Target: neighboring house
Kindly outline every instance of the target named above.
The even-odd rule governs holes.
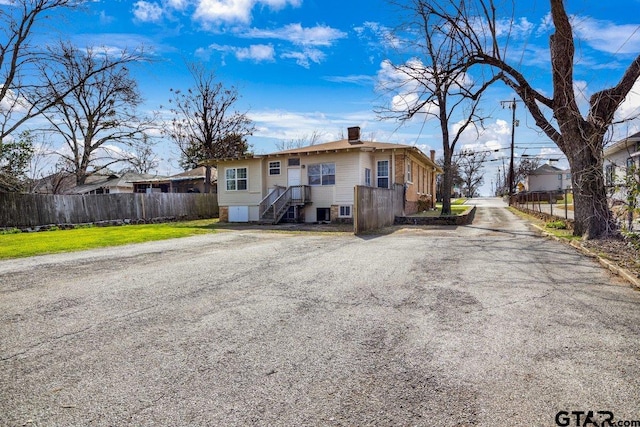
[[[132,181],[142,179],[148,179],[157,175],[145,174],[140,174],[128,172],[120,175],[116,174],[106,175],[92,175],[86,178],[85,185],[75,186],[64,192],[67,194],[103,194],[126,193],[133,193],[133,186]]]
[[[525,189],[529,192],[544,192],[561,191],[567,189],[571,189],[572,185],[571,180],[571,171],[568,169],[561,169],[551,165],[545,164],[530,172],[525,181]]]
[[[171,193],[204,193],[205,189],[205,167],[203,166],[191,170],[167,177],[156,177],[149,179],[144,179],[133,181],[134,188],[134,192],[139,193],[150,193],[154,192]],[[214,193],[217,191],[217,170],[212,167],[211,174],[211,192]]]
[[[283,219],[307,222],[342,221],[352,222],[355,186],[364,186],[392,188],[396,185],[404,186],[405,214],[418,212],[418,204],[435,206],[436,174],[443,172],[434,161],[435,150],[429,158],[416,147],[405,145],[360,140],[360,127],[349,128],[348,139],[261,155],[252,155],[215,161],[220,175],[218,194],[221,221],[237,222],[260,221],[277,222]]]
[[[625,177],[633,164],[636,168],[640,167],[640,133],[636,133],[626,138],[611,145],[604,150],[604,163],[605,184],[610,190],[611,197],[614,201],[624,201],[626,198],[626,192],[624,187]]]

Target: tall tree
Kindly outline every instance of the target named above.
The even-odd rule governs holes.
[[[170,101],[173,118],[163,131],[178,145],[182,155],[181,165],[195,166],[209,160],[241,156],[249,150],[245,137],[253,133],[254,127],[247,115],[234,109],[239,97],[238,91],[233,87],[226,88],[221,82],[216,81],[215,73],[206,69],[200,63],[187,64],[195,85],[184,92],[178,89],[171,89],[173,97]],[[211,165],[206,163],[205,193],[211,192]]]
[[[486,151],[472,151],[466,150],[461,153],[456,162],[463,184],[463,193],[468,197],[473,197],[477,196],[478,190],[484,181],[483,167],[486,160],[490,153]]]
[[[59,99],[43,97],[40,84],[41,73],[50,71],[55,65],[57,61],[40,46],[33,45],[31,41],[32,35],[39,22],[46,19],[55,11],[74,7],[83,2],[79,0],[13,0],[8,4],[0,5],[0,26],[3,30],[0,34],[0,143],[28,120],[38,115],[56,103]]]
[[[120,171],[123,172],[132,172],[140,174],[148,174],[153,170],[158,168],[160,160],[154,151],[153,146],[154,145],[150,137],[146,134],[142,136],[141,141],[133,146],[130,153],[130,157],[127,161],[129,165]]]
[[[572,172],[572,183],[574,194],[575,234],[588,239],[604,237],[617,231],[607,203],[603,167],[603,149],[605,135],[612,125],[616,111],[640,76],[640,55],[632,60],[615,85],[592,94],[589,100],[589,107],[585,114],[581,112],[576,97],[574,75],[575,40],[573,23],[563,0],[549,0],[551,24],[555,27],[549,44],[551,70],[550,79],[553,88],[551,98],[536,88],[540,83],[531,84],[532,78],[540,78],[539,74],[527,78],[516,64],[510,62],[507,52],[511,31],[517,24],[515,10],[498,9],[511,5],[515,8],[516,2],[498,3],[493,0],[414,0],[420,4],[429,16],[433,15],[444,21],[446,26],[451,29],[449,36],[464,53],[468,66],[487,65],[501,73],[501,78],[522,99],[538,126],[562,151],[567,156]]]
[[[382,83],[382,89],[394,94],[390,105],[379,108],[377,112],[382,119],[393,118],[406,122],[421,114],[439,121],[443,150],[442,215],[451,215],[451,193],[454,183],[454,168],[453,155],[457,144],[466,130],[482,128],[483,117],[479,108],[481,96],[491,84],[498,80],[499,74],[485,78],[475,79],[469,74],[463,51],[456,45],[457,39],[450,34],[452,29],[443,18],[430,12],[427,2],[418,0],[400,1],[391,0],[406,17],[406,21],[400,31],[407,29],[406,34],[413,35],[418,33],[419,37],[408,41],[413,58],[397,65],[389,61],[385,64],[393,70],[393,77]]]
[[[64,158],[75,176],[77,185],[84,184],[87,177],[108,168],[117,163],[129,162],[134,156],[128,151],[147,140],[145,132],[153,126],[153,119],[143,117],[137,112],[137,108],[142,102],[136,80],[131,77],[127,65],[136,60],[143,60],[140,53],[121,52],[118,56],[114,56],[106,49],[87,48],[85,51],[67,43],[61,43],[57,48],[61,67],[55,74],[55,78],[49,79],[45,91],[50,97],[59,101],[43,113],[50,125],[51,131],[62,138],[67,148],[59,153]]]
[[[27,170],[34,152],[34,135],[28,131],[23,131],[17,140],[8,141],[0,145],[0,191],[11,192],[17,192],[24,191],[27,187]]]

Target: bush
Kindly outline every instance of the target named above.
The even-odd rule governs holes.
[[[17,228],[10,228],[6,229],[0,229],[0,235],[9,234],[17,234],[23,232],[19,229]]]
[[[418,212],[421,212],[433,209],[432,201],[431,198],[423,195],[422,197],[421,195],[417,203],[418,207]]]
[[[557,221],[548,222],[546,225],[547,228],[558,229],[567,229],[567,225],[564,221],[560,220],[555,220]]]

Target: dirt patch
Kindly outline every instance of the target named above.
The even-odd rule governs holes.
[[[630,238],[626,237],[613,238],[583,241],[582,245],[598,255],[613,262],[617,265],[626,269],[640,279],[640,245],[638,241],[634,241]]]

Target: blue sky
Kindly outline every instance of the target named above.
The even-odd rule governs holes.
[[[389,70],[384,64],[385,59],[408,60],[410,55],[401,56],[395,48],[403,42],[390,35],[399,19],[398,11],[383,0],[102,0],[88,2],[84,11],[68,13],[51,27],[40,27],[40,38],[62,37],[70,39],[79,46],[105,46],[117,48],[145,46],[155,59],[134,69],[148,110],[156,110],[170,99],[169,88],[185,89],[192,85],[184,61],[200,61],[213,70],[225,85],[236,87],[242,97],[238,107],[254,121],[257,130],[250,140],[256,153],[275,151],[275,142],[301,138],[317,131],[325,142],[340,138],[348,126],[361,126],[364,135],[380,141],[417,145],[427,152],[431,149],[443,152],[437,123],[419,118],[400,128],[396,122],[379,122],[373,110],[387,101],[389,95],[376,90],[376,82],[388,76]],[[576,90],[587,98],[591,93],[616,83],[630,62],[640,51],[640,0],[604,2],[598,1],[574,0],[565,2],[576,23],[577,45]],[[550,94],[548,39],[550,32],[547,1],[528,1],[518,5],[516,31],[510,45],[510,57],[536,88]],[[511,110],[501,108],[500,101],[513,99],[514,93],[499,83],[486,95],[482,111],[491,116],[482,135],[469,134],[458,148],[499,149],[508,147],[511,136]],[[517,108],[516,158],[523,153],[558,158],[559,151],[536,128],[521,104]],[[159,141],[158,150],[163,161],[158,173],[177,172],[178,151],[168,141]],[[488,193],[490,183],[508,152],[501,150],[491,155],[496,161],[487,163],[484,192]],[[639,84],[621,110],[620,117],[629,117],[640,112],[640,88]],[[640,130],[636,122],[616,128],[615,139]]]

